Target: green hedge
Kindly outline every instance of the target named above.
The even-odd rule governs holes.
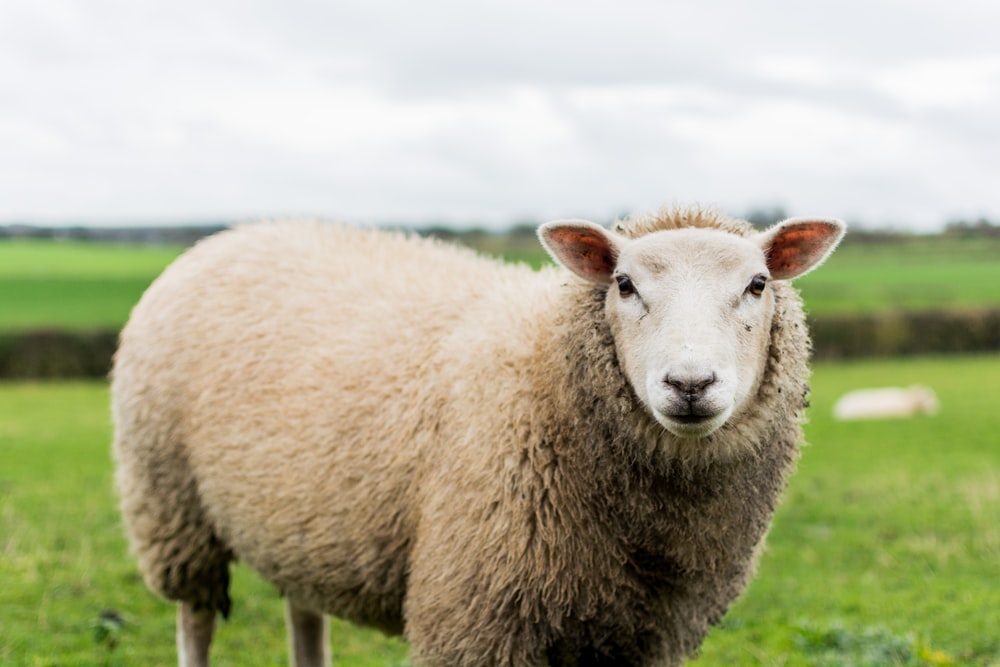
[[[1000,309],[968,311],[929,311],[810,317],[815,359],[900,356],[1000,351]],[[107,376],[119,332],[112,330],[84,331],[41,330],[15,333],[0,333],[0,378],[95,378]]]
[[[106,376],[110,367],[111,359],[117,344],[118,332],[114,330],[83,331],[37,330],[25,332],[0,333],[0,377],[21,379],[34,378],[93,378]]]
[[[883,313],[862,315],[828,315],[809,319],[814,347],[814,356],[819,359],[828,359],[984,352],[1000,350],[1000,309],[952,311],[943,310]]]

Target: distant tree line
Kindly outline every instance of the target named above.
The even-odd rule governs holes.
[[[1000,223],[993,222],[983,217],[981,217],[973,221],[960,220],[949,222],[945,227],[944,233],[946,236],[962,238],[1000,238]]]
[[[37,239],[64,239],[118,243],[158,245],[163,244],[188,246],[204,237],[222,230],[230,225],[224,223],[207,223],[201,224],[172,226],[96,227],[74,226],[41,226],[21,224],[0,225],[0,238]]]
[[[234,223],[212,222],[199,224],[177,225],[104,227],[66,226],[40,226],[24,224],[0,225],[0,238],[66,239],[136,244],[157,244],[190,245],[200,239],[229,227]],[[389,225],[394,228],[409,229],[421,235],[456,241],[475,247],[489,246],[489,241],[503,239],[512,242],[517,246],[535,244],[535,233],[538,223],[533,221],[520,221],[503,230],[489,230],[480,226],[456,227],[435,223],[419,226]],[[940,234],[953,238],[1000,238],[1000,223],[981,217],[974,220],[955,220],[947,223]],[[860,225],[853,225],[845,243],[888,243],[916,235],[911,232],[892,230],[868,229]],[[764,229],[790,216],[782,206],[754,208],[744,214],[744,218],[759,229]]]

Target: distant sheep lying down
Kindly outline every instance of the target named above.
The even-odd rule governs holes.
[[[857,390],[849,392],[841,397],[834,406],[834,415],[839,420],[852,420],[909,417],[919,414],[934,415],[940,410],[938,400],[933,390],[924,386],[915,385],[904,388],[895,387]]]
[[[758,234],[748,223],[694,208],[622,220],[611,230],[583,221],[552,222],[539,228],[542,243],[561,266],[532,271],[431,240],[335,225],[280,223],[241,227],[206,240],[177,260],[145,293],[122,334],[112,381],[117,479],[131,545],[149,587],[178,604],[178,645],[182,665],[206,665],[217,612],[229,615],[229,563],[238,557],[284,594],[294,665],[328,664],[325,613],[406,636],[415,664],[437,666],[676,665],[692,653],[746,585],[800,443],[810,347],[798,294],[786,281],[817,267],[839,242],[845,226],[831,219],[791,219]]]

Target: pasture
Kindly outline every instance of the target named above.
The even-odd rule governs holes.
[[[132,246],[62,240],[20,240],[0,239],[0,329],[7,331],[34,328],[70,328],[83,329],[118,328],[125,322],[132,307],[152,280],[182,249],[178,247]]]
[[[799,280],[809,311],[814,315],[876,312],[887,309],[910,310],[933,308],[996,308],[1000,302],[1000,239],[968,239],[937,237],[902,237],[889,243],[845,243],[822,269]],[[0,239],[0,331],[46,328],[117,329],[125,322],[131,309],[148,284],[183,248],[135,246],[69,241],[31,241]],[[549,261],[533,237],[472,234],[466,240],[485,252],[537,266]]]
[[[819,364],[814,377],[807,446],[777,516],[757,578],[710,637],[693,666],[752,665],[974,665],[1000,667],[1000,421],[1000,354],[988,356]],[[128,665],[173,663],[173,607],[147,592],[126,550],[113,491],[106,383],[0,383],[0,665]],[[825,267],[797,282],[812,314],[871,313],[889,309],[996,308],[1000,303],[1000,240],[915,237],[885,243],[845,244]],[[0,239],[0,332],[43,328],[118,329],[147,285],[183,249],[60,241],[11,241]],[[236,566],[233,580],[234,618],[219,629],[215,653],[219,665],[287,665],[280,597],[249,570]],[[914,384],[932,385],[943,403],[940,415],[901,421],[838,423],[829,415],[835,398],[852,387]],[[405,643],[337,622],[331,634],[336,664],[353,667],[407,664]],[[536,266],[547,260],[530,236],[511,246],[500,237],[480,236],[471,239],[485,251]]]
[[[695,666],[783,665],[1000,665],[1000,410],[1000,355],[817,365],[814,377],[807,446],[779,511],[755,581],[707,641]],[[128,554],[119,522],[113,489],[106,383],[0,383],[0,665],[167,665],[174,661],[173,608],[146,591]],[[287,665],[281,603],[276,592],[243,567],[235,568],[233,617],[219,628],[214,652],[218,665]],[[938,416],[896,421],[840,423],[831,419],[831,405],[843,391],[861,386],[924,383],[936,389],[943,407]],[[404,643],[340,623],[333,626],[332,641],[336,664],[353,667],[406,664]]]

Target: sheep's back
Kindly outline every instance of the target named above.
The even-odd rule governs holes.
[[[237,554],[288,593],[360,621],[377,622],[380,611],[360,607],[393,605],[400,592],[415,521],[408,498],[423,460],[435,445],[437,410],[461,374],[461,366],[443,362],[472,317],[503,318],[503,309],[518,307],[512,295],[536,278],[531,271],[478,257],[469,251],[422,239],[324,224],[276,223],[239,228],[204,241],[176,261],[146,292],[124,331],[114,373],[116,422],[135,437],[119,447],[119,458],[144,457],[143,446],[168,447],[192,469],[203,506],[220,538]],[[360,589],[372,593],[369,600],[354,599]],[[459,358],[490,357],[464,350]]]

